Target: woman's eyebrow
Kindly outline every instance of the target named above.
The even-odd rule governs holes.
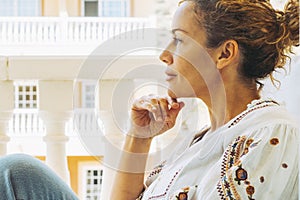
[[[172,34],[175,34],[176,31],[180,31],[185,33],[189,33],[188,32],[184,30],[179,28],[176,28],[171,30]]]

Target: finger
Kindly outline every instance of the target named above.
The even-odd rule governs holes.
[[[133,104],[132,105],[132,109],[137,110],[147,110],[151,111],[152,105],[151,107],[151,102],[150,104],[148,99],[147,98],[149,97],[144,96],[140,98],[135,100]]]
[[[151,104],[151,108],[150,112],[152,113],[154,118],[157,121],[161,121],[159,122],[163,121],[163,117],[161,111],[161,109],[159,104],[159,100],[157,98],[153,98],[150,100]]]
[[[140,97],[140,98],[134,100],[132,104],[132,107],[138,108],[142,106],[141,105],[145,102],[144,97]]]
[[[169,108],[170,109],[172,108],[171,104],[174,104],[174,100],[173,100],[169,97],[163,98],[153,95],[147,95],[149,96],[144,96],[134,101],[133,105],[132,106],[132,110],[140,111],[145,110],[147,110],[150,118],[160,122],[164,121],[166,117],[168,117]]]
[[[176,108],[174,108],[172,107],[169,112],[169,117],[174,120],[176,120],[177,117],[179,113],[184,106],[185,105],[184,102],[178,102],[177,105],[178,103],[178,108],[176,105]]]
[[[164,120],[166,120],[164,119],[168,117],[169,106],[169,103],[167,99],[165,98],[160,98],[159,100],[159,104],[162,118]]]
[[[170,106],[170,108],[177,109],[179,107],[179,103],[178,103],[176,98],[173,98],[169,97],[167,98]]]

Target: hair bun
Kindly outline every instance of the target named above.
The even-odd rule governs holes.
[[[287,31],[287,36],[290,41],[289,42],[291,46],[299,46],[299,0],[289,0],[289,2],[285,5],[284,16],[284,21]]]

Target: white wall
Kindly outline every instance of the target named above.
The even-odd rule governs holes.
[[[276,73],[274,74],[276,79],[280,81],[280,84],[278,89],[269,82],[271,81],[267,81],[265,87],[263,95],[269,97],[273,98],[281,103],[285,105],[289,112],[293,114],[300,123],[300,92],[299,88],[300,82],[299,76],[300,78],[300,48],[298,48],[298,52],[297,55],[295,55],[291,56],[292,60],[291,65],[287,64],[286,69],[286,73],[284,70],[280,70]]]
[[[132,15],[135,17],[146,17],[154,15],[155,13],[156,6],[155,3],[156,0],[136,0],[132,1]]]

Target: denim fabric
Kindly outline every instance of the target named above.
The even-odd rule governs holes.
[[[39,160],[27,155],[19,154],[15,154],[0,158],[0,200],[78,200],[75,194],[66,183],[59,178],[54,172]]]

